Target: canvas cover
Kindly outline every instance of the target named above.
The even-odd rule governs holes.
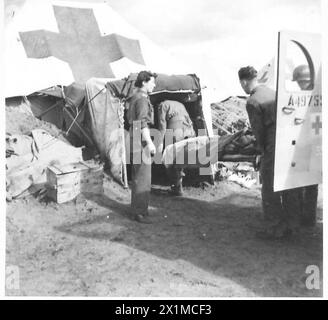
[[[94,147],[94,142],[92,138],[92,132],[90,126],[90,119],[87,107],[88,102],[85,89],[85,85],[83,85],[76,83],[74,83],[69,86],[64,88],[64,97],[65,103],[64,107],[62,111],[64,120],[63,126],[61,129],[65,131],[69,140],[73,145],[80,146],[84,145],[90,148]]]
[[[184,104],[193,122],[196,132],[200,134],[212,135],[212,125],[211,110],[209,105],[203,103],[202,99],[200,82],[198,77],[194,74],[184,75],[174,75],[158,74],[155,81],[156,85],[153,91],[149,96],[152,104],[155,108],[155,116],[156,114],[156,108],[159,103],[165,100],[175,100]],[[125,79],[108,82],[106,86],[114,96],[126,101],[125,106],[127,110],[129,107],[129,101],[135,90],[135,82],[138,74],[131,74]],[[199,133],[198,130],[202,130]]]
[[[155,95],[162,92],[177,92],[181,94],[185,92],[186,93],[199,93],[201,90],[199,81],[198,77],[194,74],[188,75],[176,75],[158,74],[156,78],[156,85],[153,91],[150,95],[150,98]],[[132,73],[126,78],[121,80],[111,81],[107,83],[107,87],[112,91],[114,95],[121,98],[128,99],[133,93],[135,87],[134,85],[137,78],[137,73]]]
[[[106,90],[105,85],[108,79],[90,78],[86,84],[86,92],[88,100],[88,112],[90,116],[90,128],[92,132],[92,136],[102,159],[106,161],[112,175],[116,180],[121,181],[122,167],[124,160],[125,145],[124,138],[124,123],[123,115],[124,111],[119,99],[115,97],[111,94],[110,90]]]
[[[30,107],[35,117],[41,120],[52,123],[61,129],[64,127],[64,120],[63,109],[66,102],[60,97],[51,96],[43,94],[37,94],[28,96],[26,100],[27,100]],[[8,104],[10,105],[10,101]]]
[[[27,103],[34,116],[39,119],[54,124],[58,128],[67,133],[66,137],[73,145],[78,146],[87,145],[85,146],[92,147],[94,143],[91,138],[91,133],[88,125],[89,121],[87,110],[88,109],[84,107],[87,102],[85,90],[85,86],[77,83],[73,83],[70,85],[62,88],[57,86],[38,91],[24,98],[20,97],[6,98],[6,106],[15,106],[19,107],[23,103]]]

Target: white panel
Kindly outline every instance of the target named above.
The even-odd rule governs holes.
[[[299,33],[291,32],[280,32],[279,37],[277,99],[277,120],[274,187],[274,191],[279,191],[308,185],[317,184],[322,182],[322,119],[321,115],[322,109],[321,76],[321,36],[316,34]],[[313,84],[312,88],[302,90],[297,82],[293,80],[293,72],[296,67],[301,65],[307,65],[311,71],[310,73],[313,80]]]

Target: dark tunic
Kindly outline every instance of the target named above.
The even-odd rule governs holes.
[[[184,105],[178,101],[166,100],[159,104],[158,111],[158,128],[161,133],[163,139],[167,129],[171,129],[173,134],[176,139],[177,140],[172,142],[180,141],[185,138],[195,136],[193,124],[187,111]]]
[[[274,155],[275,141],[275,134],[276,112],[276,92],[265,86],[258,86],[251,94],[247,101],[246,107],[253,132],[256,138],[257,143],[259,152],[265,155]]]
[[[184,105],[177,101],[169,100],[165,100],[159,104],[158,113],[158,128],[161,133],[161,140],[163,141],[165,135],[166,145],[180,141],[186,138],[194,137],[195,133],[193,128],[193,124],[187,111]],[[182,187],[183,169],[181,168],[177,168],[173,165],[167,169],[168,174],[171,184],[177,187]]]
[[[281,192],[273,192],[274,176],[275,136],[276,124],[276,92],[267,87],[262,85],[255,88],[247,101],[246,107],[252,129],[257,140],[258,150],[262,155],[260,171],[262,182],[262,203],[265,221],[268,225],[268,227],[285,226],[292,229],[298,227],[298,216],[300,209],[298,198],[298,193],[297,189],[288,190]]]
[[[132,149],[131,155],[132,165],[132,176],[131,199],[131,207],[134,214],[148,215],[149,200],[151,187],[151,164],[142,161],[142,150],[146,143],[142,141],[141,130],[144,128],[153,124],[153,109],[147,95],[139,90],[133,95],[130,101],[130,104],[128,112],[128,119],[130,126],[130,145]],[[140,132],[134,137],[139,141],[133,141],[133,130],[136,130]],[[135,156],[139,154],[139,156]]]
[[[133,122],[134,121],[139,120],[141,123],[141,129],[145,128],[145,127],[153,124],[153,108],[150,102],[149,98],[147,94],[139,90],[135,92],[130,101],[130,105],[128,113],[128,120],[131,127]]]

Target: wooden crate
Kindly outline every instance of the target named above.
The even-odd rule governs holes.
[[[81,161],[81,162],[58,166],[54,165],[47,167],[47,196],[58,203],[63,203],[73,199],[79,194],[84,192],[100,194],[103,193],[103,166],[98,165],[87,161]]]

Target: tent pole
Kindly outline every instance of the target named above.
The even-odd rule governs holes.
[[[67,131],[66,134],[67,135],[71,129],[73,125],[76,121],[78,117],[82,111],[83,108],[87,105],[95,98],[105,89],[107,88],[105,87],[102,89],[94,96],[86,103],[81,107],[80,111],[78,111],[76,116],[77,117],[73,118],[73,121],[71,125]],[[63,90],[63,94],[64,96],[64,92]],[[66,107],[65,105],[64,110]]]
[[[123,180],[124,188],[127,189],[128,189],[129,186],[128,185],[127,168],[126,160],[125,143],[125,139],[124,128],[122,128],[123,132],[122,134],[123,136],[123,157],[122,161],[123,173]]]
[[[39,115],[36,117],[40,118],[56,107],[58,106],[58,104],[62,101],[60,100],[58,101],[43,112]]]
[[[122,159],[123,182],[123,187],[126,189],[128,189],[128,180],[127,173],[126,154],[125,138],[124,121],[124,104],[121,99],[118,99],[119,108],[117,109],[119,121],[122,137],[123,152]]]
[[[64,109],[73,122],[75,122],[75,124],[85,137],[92,146],[94,143],[93,141],[86,132],[79,124],[76,120],[70,113],[65,106]],[[66,135],[68,135],[68,132],[66,132]]]

